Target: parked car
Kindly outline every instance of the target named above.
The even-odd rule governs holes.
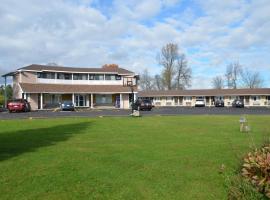
[[[74,105],[72,101],[63,101],[60,105],[60,109],[63,111],[74,111],[75,109]]]
[[[151,101],[146,99],[142,100],[143,99],[139,99],[137,100],[136,100],[133,106],[133,109],[136,110],[146,110],[151,111],[153,107],[152,103]]]
[[[215,107],[224,107],[224,101],[220,99],[219,99],[215,101]]]
[[[195,107],[204,107],[205,105],[205,103],[204,98],[197,98],[195,103]]]
[[[244,108],[244,104],[243,100],[237,99],[232,102],[232,107],[243,108]]]
[[[28,101],[24,99],[16,99],[9,101],[7,105],[7,107],[10,113],[11,112],[30,112],[31,110],[31,109],[30,105]]]

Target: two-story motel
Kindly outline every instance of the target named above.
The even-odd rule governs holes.
[[[143,91],[137,92],[138,77],[134,72],[121,68],[117,65],[113,64],[109,65],[105,65],[100,68],[83,68],[55,66],[33,64],[19,69],[13,72],[3,75],[4,77],[13,76],[13,98],[23,98],[29,101],[33,110],[40,109],[49,109],[59,107],[59,103],[66,101],[72,101],[76,107],[86,108],[105,107],[114,108],[112,107],[129,109],[132,101],[132,93],[134,99],[137,97],[151,99],[155,106],[195,106],[196,98],[205,99],[205,106],[214,106],[217,99],[222,99],[225,106],[231,106],[234,99],[242,99],[246,107],[253,106],[270,106],[270,88],[246,89],[209,89],[187,90],[153,91]],[[130,83],[134,87],[129,87]]]
[[[224,101],[224,106],[232,106],[232,102],[236,99],[240,99],[243,100],[245,107],[260,106],[270,106],[270,88],[257,88],[255,89],[209,89],[187,90],[181,90],[159,91],[142,91],[138,93],[139,98],[144,98],[151,99],[154,105],[157,106],[195,106],[196,100],[197,98],[204,99],[206,106],[215,106],[215,100],[219,99]]]
[[[92,108],[97,107],[106,107],[129,108],[132,100],[132,93],[135,97],[137,93],[137,75],[131,71],[121,68],[114,64],[105,65],[100,68],[88,68],[66,67],[58,66],[38,65],[34,64],[19,69],[13,72],[3,75],[5,76],[13,76],[13,98],[23,98],[29,101],[32,109],[34,110],[39,109],[48,109],[58,107],[60,102],[67,101],[72,101],[76,107],[88,107]],[[131,83],[133,88],[126,86]]]

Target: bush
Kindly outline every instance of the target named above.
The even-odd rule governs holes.
[[[228,198],[230,200],[256,200],[265,199],[263,195],[257,191],[251,183],[243,178],[243,177],[239,175],[236,175],[229,178],[228,187],[229,185]]]
[[[256,189],[267,197],[270,198],[270,144],[269,144],[259,149],[255,149],[254,152],[251,152],[246,155],[244,159],[244,162],[242,166],[242,176],[253,185],[257,188]]]

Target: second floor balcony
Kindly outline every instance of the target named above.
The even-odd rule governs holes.
[[[130,77],[122,76],[115,74],[87,74],[59,73],[37,73],[37,83],[56,84],[68,84],[89,85],[123,85],[125,80],[126,81],[132,81],[134,86],[135,84],[136,86],[136,78],[134,77]]]

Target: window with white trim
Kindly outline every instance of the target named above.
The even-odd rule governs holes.
[[[252,96],[253,101],[259,101],[260,100],[260,96]]]
[[[73,74],[73,80],[88,80],[88,74],[84,74],[78,73],[80,74]]]

